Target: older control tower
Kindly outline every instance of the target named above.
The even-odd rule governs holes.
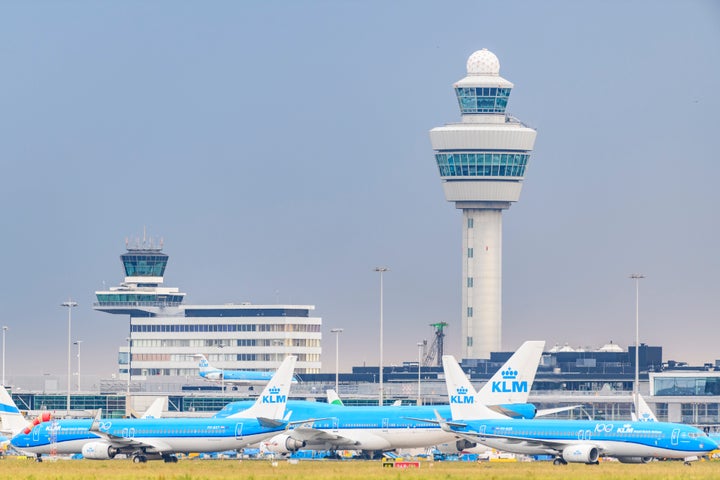
[[[472,53],[467,62],[467,76],[454,85],[463,121],[432,129],[430,136],[446,198],[463,211],[463,247],[462,312],[463,358],[489,358],[491,351],[501,351],[502,247],[502,211],[519,199],[527,164],[537,132],[506,114],[506,107],[513,84],[499,76],[499,60],[493,53],[485,49]]]

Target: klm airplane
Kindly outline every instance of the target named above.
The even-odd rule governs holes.
[[[645,463],[654,457],[683,459],[687,462],[718,448],[717,444],[702,431],[689,425],[660,422],[561,420],[533,420],[511,419],[482,405],[463,371],[452,356],[442,356],[449,398],[452,420],[444,420],[440,413],[436,411],[436,419],[444,431],[454,434],[473,442],[478,442],[496,449],[519,454],[548,454],[556,456],[554,463],[559,465],[571,462],[591,464],[597,463],[600,456],[610,456],[626,463]]]
[[[402,448],[426,447],[449,442],[456,443],[457,437],[442,430],[435,421],[427,422],[421,418],[432,418],[435,408],[450,416],[450,406],[372,406],[354,407],[316,402],[290,401],[287,408],[292,418],[323,418],[312,423],[301,424],[286,432],[279,433],[263,444],[268,450],[277,453],[288,453],[302,449],[329,450],[347,449],[362,450],[365,456],[376,456],[378,452]],[[536,415],[535,405],[526,403],[544,346],[542,340],[524,343],[506,363],[481,390],[482,399],[494,404],[497,410],[520,417],[525,416],[531,418]],[[243,403],[232,403],[216,415],[222,417],[244,407]],[[461,439],[457,444],[458,451],[472,446],[467,440]]]
[[[284,417],[296,356],[288,356],[252,406],[225,418],[189,418],[103,419],[98,415],[95,419],[75,420],[52,420],[40,423],[15,435],[11,441],[12,446],[21,452],[36,454],[39,460],[41,454],[55,453],[60,454],[82,453],[86,459],[110,459],[121,453],[131,457],[135,463],[143,463],[150,459],[162,459],[166,462],[177,462],[176,452],[212,452],[242,448],[269,438],[286,429],[288,424]]]
[[[227,370],[219,369],[210,365],[205,356],[201,354],[192,355],[198,361],[199,375],[204,379],[209,381],[222,382],[229,384],[258,385],[264,385],[270,380],[273,374],[273,372],[245,370]]]

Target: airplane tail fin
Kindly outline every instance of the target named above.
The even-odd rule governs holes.
[[[286,405],[297,357],[295,356],[287,356],[272,378],[267,384],[255,403],[250,408],[229,416],[228,418],[260,418],[274,420],[283,420]]]
[[[479,401],[487,405],[514,404],[527,403],[529,395],[545,345],[545,341],[525,341],[508,360],[481,389],[478,394]]]
[[[328,404],[334,405],[343,406],[344,404],[337,393],[334,389],[327,389],[326,392]]]
[[[451,411],[453,420],[483,419],[498,418],[507,419],[507,417],[490,409],[479,401],[477,393],[463,370],[452,355],[443,355],[442,360]]]
[[[3,432],[13,436],[23,430],[30,424],[21,413],[4,386],[0,390],[0,420]]]
[[[141,417],[143,419],[150,419],[161,418],[167,397],[157,397],[153,402],[147,409]]]
[[[196,354],[192,356],[198,361],[198,367],[201,373],[212,372],[220,370],[210,365],[207,359],[204,355],[200,354]]]
[[[643,395],[637,394],[637,407],[638,411],[632,416],[634,416],[633,420],[640,421],[656,422],[658,421],[655,415],[650,408],[642,396]]]

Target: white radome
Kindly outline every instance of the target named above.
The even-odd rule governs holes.
[[[500,66],[498,58],[493,53],[486,49],[482,49],[473,53],[468,59],[467,64],[467,75],[492,75],[496,76],[499,75]]]

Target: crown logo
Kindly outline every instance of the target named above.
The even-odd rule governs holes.
[[[272,387],[269,389],[269,393],[275,395],[276,395],[280,393],[280,388],[278,387]]]
[[[501,376],[505,379],[507,380],[516,379],[518,375],[518,370],[513,370],[510,366],[508,369],[501,372]]]
[[[464,387],[460,386],[462,387],[457,388],[457,393],[461,395],[465,395],[468,391],[468,389]]]

